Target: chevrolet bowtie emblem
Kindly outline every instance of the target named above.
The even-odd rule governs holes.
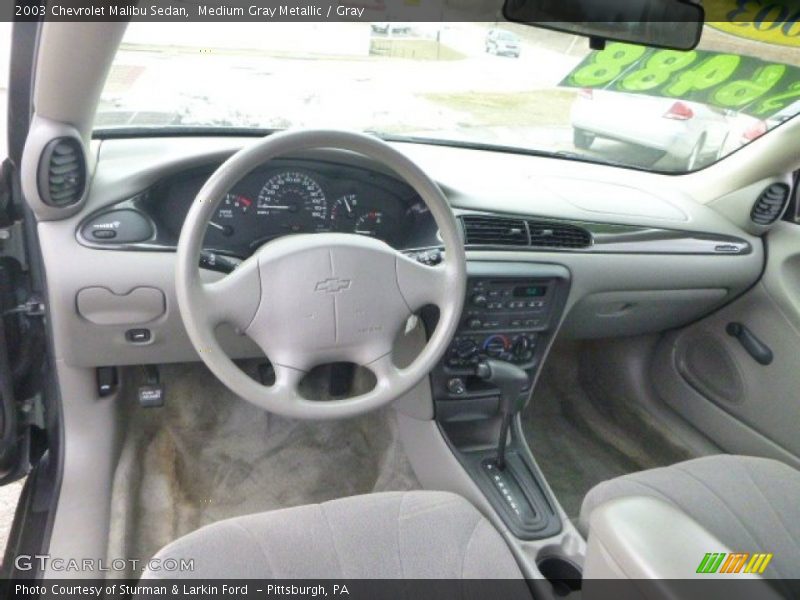
[[[351,285],[351,279],[329,278],[317,282],[315,286],[315,291],[330,293],[336,293],[349,288]]]

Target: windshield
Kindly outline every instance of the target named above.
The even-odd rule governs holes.
[[[800,53],[775,35],[760,42],[742,35],[742,28],[707,25],[697,51],[680,52],[609,43],[603,52],[589,50],[587,39],[509,23],[500,31],[491,23],[326,23],[131,23],[116,57],[96,114],[95,130],[162,128],[237,128],[268,129],[333,127],[374,132],[390,138],[410,138],[457,144],[495,146],[663,171],[683,172],[697,169],[722,158],[795,115],[800,109]]]

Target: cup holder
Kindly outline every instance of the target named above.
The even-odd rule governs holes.
[[[581,590],[582,584],[582,573],[579,567],[572,562],[563,558],[556,556],[551,556],[542,559],[536,563],[541,574],[549,581],[552,586],[554,591],[557,596],[566,596],[571,593]]]

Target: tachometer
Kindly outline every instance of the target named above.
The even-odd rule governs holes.
[[[328,212],[327,201],[323,191],[317,182],[306,174],[294,170],[276,174],[267,180],[258,196],[256,208],[257,214],[269,216],[281,228],[289,232],[312,231],[324,230],[327,226]]]
[[[359,202],[356,194],[346,194],[336,199],[331,207],[330,216],[333,228],[337,231],[342,232],[352,232],[354,228],[354,224],[359,215],[358,210]]]

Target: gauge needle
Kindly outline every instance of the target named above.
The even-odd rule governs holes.
[[[221,231],[226,236],[233,234],[233,229],[229,226],[224,226],[209,220],[208,224],[213,227]]]
[[[269,210],[290,210],[294,208],[294,206],[288,205],[267,205],[265,208]]]
[[[346,195],[343,199],[347,212],[351,214],[352,210],[349,204]]]

